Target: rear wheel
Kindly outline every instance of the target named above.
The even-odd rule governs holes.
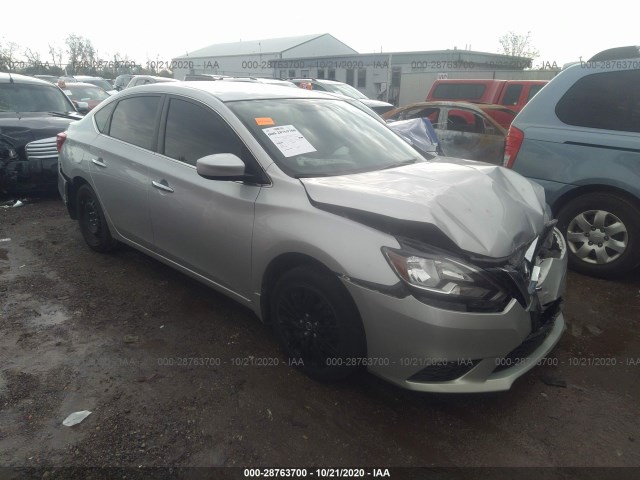
[[[631,270],[640,264],[640,210],[626,199],[613,194],[595,193],[581,196],[569,202],[558,212],[558,226],[567,240],[570,268],[584,274],[603,277],[613,277]]]
[[[304,266],[294,268],[283,275],[276,284],[270,302],[270,316],[276,336],[290,361],[306,374],[316,379],[328,381],[344,379],[359,370],[366,355],[366,346],[364,330],[356,307],[352,299],[344,287],[334,275],[316,268]]]
[[[78,189],[77,196],[78,220],[80,228],[86,243],[93,250],[101,253],[105,253],[114,249],[118,242],[112,238],[102,208],[94,191],[89,185],[85,184]]]

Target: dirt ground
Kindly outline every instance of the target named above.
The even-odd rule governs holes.
[[[239,467],[486,466],[640,466],[640,272],[619,281],[606,281],[570,274],[565,309],[568,328],[552,356],[559,365],[537,367],[518,381],[509,392],[486,395],[437,395],[406,392],[367,374],[342,384],[320,384],[287,365],[270,333],[252,313],[223,296],[131,248],[123,247],[113,254],[99,255],[86,248],[76,223],[69,218],[61,201],[54,197],[29,202],[20,208],[0,209],[0,467],[112,466],[235,466]],[[93,413],[73,428],[61,424],[70,413],[83,410]],[[249,357],[276,359],[277,366],[236,365]]]

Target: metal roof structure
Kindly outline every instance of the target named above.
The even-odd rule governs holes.
[[[324,37],[330,37],[336,42],[340,43],[353,51],[354,55],[358,53],[331,35],[326,34],[314,34],[291,37],[276,38],[235,42],[211,45],[194,51],[178,57],[182,59],[189,58],[216,57],[281,53],[311,41]]]

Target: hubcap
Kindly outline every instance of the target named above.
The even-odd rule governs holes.
[[[619,258],[627,248],[628,240],[627,228],[618,217],[609,212],[602,210],[590,210],[577,215],[569,224],[567,230],[567,241],[570,251],[584,262],[592,264],[604,264],[609,263]]]
[[[287,350],[291,357],[301,358],[305,365],[320,367],[327,365],[327,359],[339,356],[339,336],[336,316],[328,300],[319,292],[312,288],[305,286],[297,286],[289,289],[281,296],[277,310],[277,320],[282,331]]]
[[[96,236],[99,232],[99,217],[98,213],[97,206],[94,200],[89,200],[85,202],[84,208],[85,218],[85,223],[89,232]]]

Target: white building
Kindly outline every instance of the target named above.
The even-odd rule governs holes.
[[[328,33],[303,36],[238,42],[212,45],[172,59],[174,79],[183,79],[186,74],[197,73],[278,78],[318,78],[331,79],[347,83],[357,88],[370,98],[385,100],[398,105],[424,100],[433,82],[438,78],[510,78],[551,79],[557,71],[537,72],[522,71],[531,65],[530,59],[490,53],[454,49],[449,50],[360,54]]]

